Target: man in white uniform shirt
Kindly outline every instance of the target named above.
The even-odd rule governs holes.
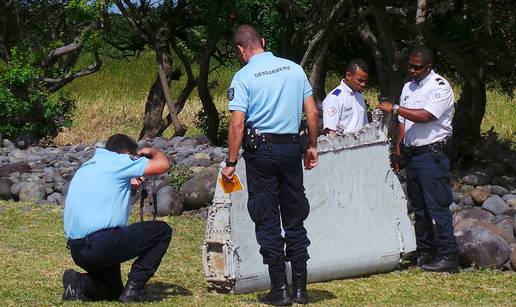
[[[331,135],[335,135],[337,131],[344,133],[352,133],[357,131],[368,123],[367,114],[367,107],[362,92],[365,88],[368,78],[368,68],[366,63],[360,59],[353,59],[346,65],[345,76],[341,81],[340,85],[333,89],[329,95],[323,100],[323,123],[326,134]]]
[[[408,73],[411,81],[405,84],[401,94],[399,106],[388,102],[380,103],[378,109],[398,115],[399,125],[396,152],[398,156],[402,153],[406,163],[407,185],[407,194],[414,208],[418,263],[424,270],[442,272],[458,272],[458,249],[454,233],[451,213],[448,206],[452,203],[452,194],[449,171],[449,163],[446,144],[452,133],[451,125],[454,102],[454,94],[447,80],[433,71],[433,53],[428,47],[418,46],[413,49],[409,56],[408,67]],[[435,236],[433,230],[433,220],[438,228]],[[399,169],[397,162],[395,168]]]

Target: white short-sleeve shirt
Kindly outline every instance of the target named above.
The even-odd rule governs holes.
[[[323,100],[323,122],[324,128],[345,133],[352,133],[357,131],[368,123],[367,114],[367,107],[363,96],[360,92],[354,91],[342,81],[341,81],[340,85],[331,91],[331,93]]]
[[[435,117],[427,122],[416,123],[402,117],[398,117],[399,121],[405,125],[405,135],[404,144],[408,146],[421,146],[440,141],[452,135],[452,120],[454,104],[454,95],[449,82],[432,70],[426,77],[418,82],[412,81],[405,84],[402,91],[400,99],[400,106],[413,109],[425,109]]]

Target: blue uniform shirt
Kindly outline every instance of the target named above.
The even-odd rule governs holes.
[[[296,134],[299,130],[304,99],[312,95],[312,89],[301,66],[289,60],[277,57],[270,52],[265,52],[253,56],[246,65],[235,74],[228,92],[229,110],[246,112],[246,121],[262,133],[289,134]]]
[[[131,191],[130,178],[142,176],[149,160],[143,157],[133,161],[128,154],[120,154],[103,149],[96,149],[95,155],[78,169],[71,181],[66,199],[64,213],[64,230],[67,238],[72,239],[82,238],[98,230],[109,228],[126,226],[130,212],[130,195]]]

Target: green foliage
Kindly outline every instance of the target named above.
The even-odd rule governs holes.
[[[217,133],[217,139],[222,143],[227,141],[230,117],[226,110],[219,112],[219,125]],[[202,133],[202,134],[206,135],[208,130],[208,117],[204,110],[201,110],[195,114],[195,125]]]
[[[189,180],[192,174],[188,166],[184,165],[172,165],[170,168],[169,173],[170,183],[175,189],[179,191],[179,190],[184,183]]]
[[[61,94],[58,96],[51,96],[45,89],[41,87],[38,81],[42,73],[41,69],[36,68],[36,55],[30,49],[23,52],[13,49],[12,54],[13,59],[9,64],[9,66],[0,70],[0,138],[7,138],[12,139],[21,134],[28,134],[38,139],[55,136],[61,127],[69,127],[71,124],[71,116],[75,106],[75,101]]]

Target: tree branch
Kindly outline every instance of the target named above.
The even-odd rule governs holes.
[[[76,52],[83,47],[83,43],[88,33],[94,28],[94,24],[90,24],[84,28],[79,36],[75,38],[74,42],[65,46],[53,49],[42,61],[41,64],[42,67],[47,67],[51,65],[57,61],[61,57],[67,54]]]
[[[426,20],[427,8],[427,1],[425,0],[417,0],[417,6],[415,22],[416,29],[417,33],[416,40],[417,43],[422,44],[424,41],[424,28]]]
[[[91,64],[85,68],[75,73],[71,72],[67,73],[66,75],[60,78],[43,78],[43,86],[46,87],[49,92],[52,93],[58,90],[75,79],[84,76],[91,74],[98,71],[102,64],[98,51],[94,52],[95,59],[95,63]]]
[[[315,50],[315,47],[318,46],[323,38],[326,38],[327,34],[334,28],[334,25],[340,17],[343,10],[346,6],[344,4],[348,1],[344,0],[340,0],[333,8],[328,17],[326,24],[320,29],[318,31],[310,41],[308,46],[302,59],[300,64],[303,68],[306,66],[308,61],[312,56]]]

